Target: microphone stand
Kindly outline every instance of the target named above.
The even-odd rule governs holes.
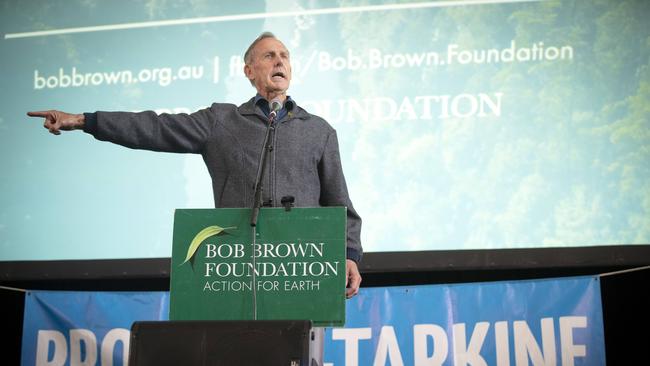
[[[261,154],[257,171],[256,180],[254,188],[255,189],[253,206],[251,216],[250,225],[254,228],[256,225],[260,209],[263,205],[262,194],[262,181],[266,168],[266,161],[268,153],[271,149],[272,142],[270,138],[271,132],[275,129],[274,125],[276,113],[277,112],[273,111],[269,114],[269,119],[263,144],[264,147]]]
[[[275,129],[274,124],[277,114],[277,110],[272,110],[269,114],[269,118],[260,158],[256,177],[254,199],[251,215],[250,223],[252,230],[252,236],[253,240],[252,247],[252,278],[253,310],[253,319],[257,321],[257,295],[256,272],[256,254],[255,250],[256,242],[256,227],[260,210],[263,205],[262,190],[262,183],[266,167],[266,162],[268,154],[272,149],[272,140],[270,137],[272,132]]]

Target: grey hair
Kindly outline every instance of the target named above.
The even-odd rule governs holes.
[[[277,37],[271,32],[266,31],[266,32],[261,33],[251,44],[246,51],[244,55],[244,60],[246,65],[249,65],[252,60],[251,59],[253,56],[253,52],[252,52],[256,44],[262,40],[268,38],[272,38],[277,39]]]

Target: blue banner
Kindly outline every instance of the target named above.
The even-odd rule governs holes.
[[[604,335],[599,281],[597,277],[574,277],[556,279],[400,287],[364,288],[358,296],[348,301],[346,327],[326,330],[325,361],[329,366],[378,365],[499,365],[605,365]],[[22,357],[22,365],[125,365],[128,354],[129,329],[135,320],[167,320],[169,297],[167,292],[75,292],[31,291],[26,296]]]
[[[131,324],[137,320],[167,320],[169,309],[169,292],[79,292],[57,291],[31,291],[26,294],[23,336],[22,343],[22,365],[127,365]]]
[[[365,288],[355,300],[348,302],[346,328],[332,329],[327,338],[325,358],[330,365],[340,366],[367,365],[473,365],[605,365],[605,352],[599,279],[595,277],[573,277],[560,279],[382,288]]]

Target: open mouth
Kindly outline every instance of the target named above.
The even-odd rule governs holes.
[[[278,72],[274,72],[272,75],[272,77],[273,79],[278,78],[284,78],[282,79],[286,78],[284,73],[279,71]]]

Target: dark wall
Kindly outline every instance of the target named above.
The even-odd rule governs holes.
[[[601,277],[601,292],[603,312],[607,365],[650,365],[650,352],[648,352],[649,341],[648,330],[650,326],[650,268],[646,267],[642,270],[614,274]]]

